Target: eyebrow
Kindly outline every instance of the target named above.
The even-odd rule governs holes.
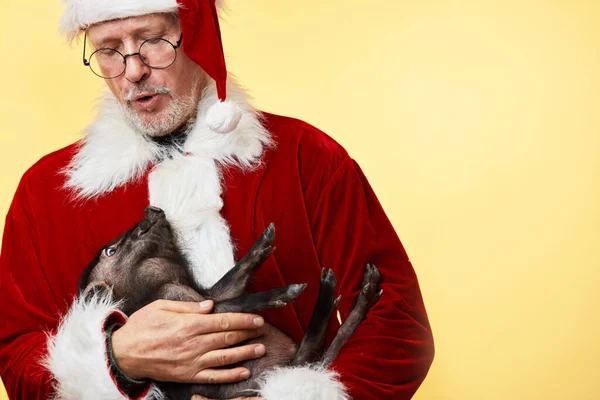
[[[140,40],[140,37],[147,36],[146,39],[157,37],[163,37],[170,29],[170,27],[157,27],[155,26],[151,27],[145,26],[134,30],[132,35],[136,40]],[[117,46],[110,46],[112,43],[113,45],[122,43],[121,38],[113,37],[109,36],[101,39],[98,44],[97,48],[104,48],[119,47]]]

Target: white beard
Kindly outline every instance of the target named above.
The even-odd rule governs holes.
[[[172,132],[186,123],[189,125],[190,120],[196,115],[199,98],[198,97],[200,81],[199,76],[195,76],[191,89],[186,95],[177,97],[172,96],[170,89],[166,87],[158,87],[142,84],[133,88],[124,96],[125,104],[119,104],[128,125],[138,133],[151,137],[163,136]],[[170,104],[166,109],[159,113],[152,115],[150,121],[145,121],[133,108],[130,103],[132,98],[137,94],[144,91],[148,91],[153,93],[167,95],[171,97]]]
[[[163,136],[172,132],[190,120],[195,113],[195,108],[197,103],[192,96],[184,96],[186,97],[172,98],[172,99],[167,109],[156,115],[154,115],[152,121],[146,121],[140,117],[138,113],[131,107],[120,105],[126,121],[130,127],[140,134],[152,137]]]

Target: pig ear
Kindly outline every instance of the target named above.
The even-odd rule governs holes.
[[[90,278],[91,273],[92,271],[98,263],[100,259],[103,250],[101,250],[96,256],[94,260],[89,264],[80,277],[78,284],[78,291],[80,295],[83,293],[88,286]]]
[[[111,291],[108,284],[104,281],[96,281],[89,283],[80,296],[86,301],[91,301],[92,298],[99,296],[104,296],[111,297],[112,295]]]

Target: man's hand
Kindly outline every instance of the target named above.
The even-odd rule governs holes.
[[[209,314],[214,302],[195,303],[158,300],[132,314],[126,324],[112,334],[113,354],[119,368],[129,377],[133,379],[149,378],[157,381],[218,384],[236,382],[250,377],[250,372],[247,368],[213,369],[242,361],[261,357],[265,352],[264,344],[256,344],[227,348],[243,341],[263,335],[260,327],[264,325],[264,319],[258,315],[237,313],[217,314]]]

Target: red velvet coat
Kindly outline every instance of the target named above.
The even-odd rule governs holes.
[[[337,276],[339,293],[343,296],[339,308],[343,320],[348,315],[358,291],[366,262],[374,263],[381,271],[383,294],[332,365],[353,399],[410,399],[426,375],[433,358],[433,341],[415,272],[394,230],[361,170],[342,147],[323,133],[301,121],[267,114],[264,125],[276,143],[275,149],[266,150],[261,167],[247,173],[233,166],[223,170],[223,216],[229,224],[237,260],[246,252],[269,223],[274,222],[277,230],[276,251],[264,264],[255,276],[250,290],[261,291],[293,283],[308,282],[308,287],[293,305],[264,313],[267,320],[299,343],[309,322],[318,291],[321,268],[332,268]],[[101,248],[137,222],[148,204],[148,171],[138,179],[92,200],[73,201],[71,191],[64,188],[65,176],[61,172],[70,162],[79,147],[72,145],[44,157],[23,175],[7,217],[0,261],[0,362],[2,378],[10,397],[16,399],[46,399],[51,391],[51,376],[39,363],[46,353],[46,332],[55,332],[60,318],[72,303],[80,274]],[[333,317],[329,335],[330,340],[340,324]]]

